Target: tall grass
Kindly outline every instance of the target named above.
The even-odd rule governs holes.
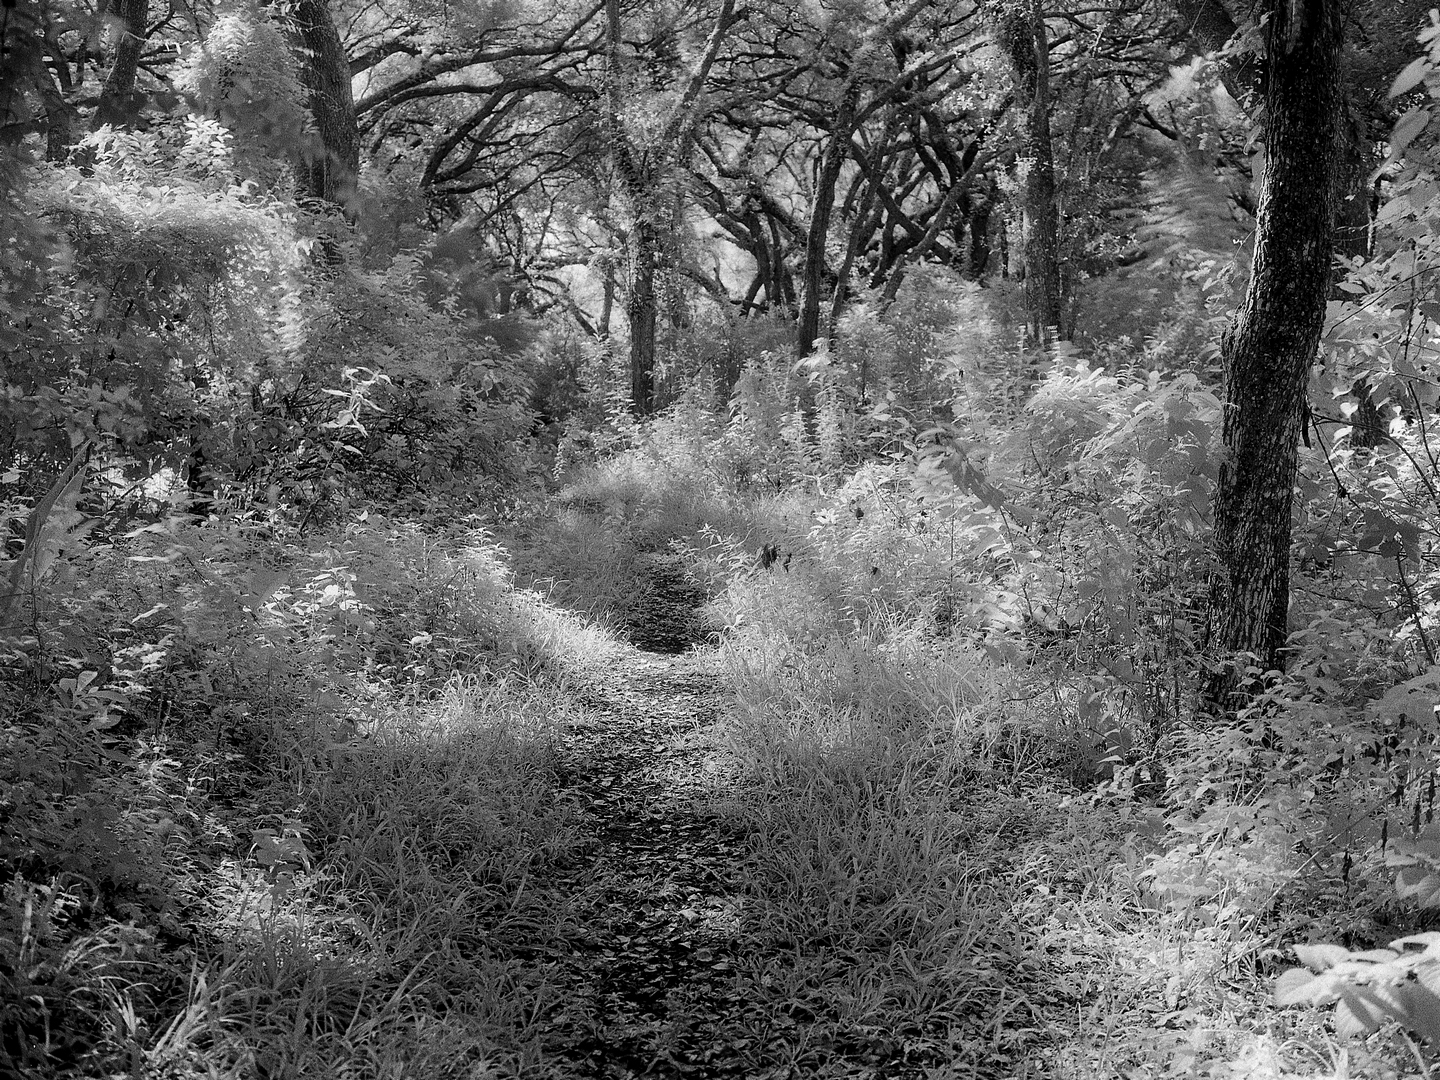
[[[934,647],[913,637],[876,630],[847,639],[836,636],[818,648],[772,652],[743,647],[722,648],[722,659],[740,704],[727,730],[744,779],[731,811],[746,836],[746,881],[757,924],[767,927],[772,946],[790,959],[769,976],[766,993],[777,1009],[802,1008],[843,1043],[865,1033],[905,1031],[923,1063],[966,1059],[986,1076],[981,1050],[1007,1020],[1000,1002],[1022,1000],[1031,969],[1026,929],[1015,921],[1013,886],[974,855],[976,823],[995,816],[984,757],[976,748],[1004,716],[1003,683],[979,654],[961,647]]]
[[[256,873],[255,859],[222,867],[206,894],[216,899],[211,962],[190,982],[189,1001],[151,1051],[151,1060],[224,1062],[234,1075],[353,1077],[412,1075],[455,1077],[524,1073],[542,1058],[540,1022],[558,1002],[543,970],[529,961],[533,951],[567,933],[563,912],[533,885],[535,876],[575,858],[583,842],[575,808],[557,795],[555,738],[569,711],[557,691],[458,677],[428,710],[387,710],[367,721],[362,738],[336,746],[292,731],[286,768],[259,800],[286,808],[287,863]]]
[[[199,529],[181,520],[109,548],[80,551],[34,600],[32,636],[12,638],[0,688],[0,801],[16,807],[0,840],[0,869],[9,880],[0,899],[0,1072],[29,1077],[80,1074],[364,1077],[538,1075],[543,1023],[558,994],[537,955],[567,930],[567,913],[537,882],[578,857],[585,842],[575,806],[561,796],[556,741],[569,718],[568,685],[617,656],[615,637],[511,583],[504,553],[483,532],[464,527],[426,529],[372,519],[305,540],[277,541],[224,521]]]

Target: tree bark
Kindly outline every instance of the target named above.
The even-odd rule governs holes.
[[[1342,107],[1342,122],[1338,124],[1340,148],[1334,182],[1336,187],[1335,228],[1334,242],[1337,254],[1349,259],[1368,259],[1372,253],[1372,216],[1370,176],[1381,161],[1365,131],[1365,123],[1358,115],[1353,101],[1346,101]]]
[[[839,113],[823,150],[812,200],[803,267],[802,292],[795,347],[796,357],[805,357],[811,353],[820,334],[820,312],[825,289],[826,248],[836,189],[842,165],[849,152],[849,142],[854,129],[858,90],[853,81],[845,90]]]
[[[597,327],[597,334],[607,355],[610,350],[611,325],[616,291],[616,284],[613,261],[608,255],[603,264],[602,306],[600,318]]]
[[[1350,446],[1359,449],[1370,449],[1382,444],[1388,437],[1387,423],[1374,399],[1373,390],[1367,377],[1363,376],[1352,381],[1351,392],[1356,408],[1350,418],[1351,422]]]
[[[301,58],[301,81],[309,93],[309,109],[320,137],[321,147],[304,164],[301,177],[305,196],[344,209],[355,195],[359,172],[360,142],[351,85],[350,64],[325,0],[295,0],[290,16],[304,52]]]
[[[6,170],[16,159],[17,155],[9,152],[11,147],[18,147],[32,130],[32,112],[26,93],[42,81],[51,82],[50,74],[44,69],[41,25],[36,5],[27,3],[8,9],[0,17],[7,20],[6,33],[0,53],[0,145],[7,151],[0,159],[0,170]],[[0,201],[7,199],[12,193],[9,187],[0,188]],[[21,152],[21,158],[28,161],[28,154]],[[0,176],[9,181],[8,172]]]
[[[887,306],[895,299],[910,267],[916,264],[929,253],[957,207],[968,197],[969,184],[974,172],[984,159],[977,158],[966,172],[954,180],[950,189],[945,195],[924,235],[905,255],[893,269],[882,293],[882,305]]]
[[[1380,161],[1362,115],[1366,89],[1347,83],[1346,99],[1340,118],[1340,165],[1335,174],[1337,189],[1335,240],[1337,251],[1345,256],[1366,258],[1370,255],[1372,216],[1368,178]],[[1181,28],[1191,48],[1199,55],[1220,53],[1240,29],[1221,0],[1172,0]],[[1240,53],[1219,58],[1217,65],[1222,83],[1241,108],[1253,116],[1259,113],[1265,97],[1265,63],[1253,55]]]
[[[659,250],[659,239],[652,223],[642,219],[635,223],[631,237],[631,264],[625,305],[630,333],[631,406],[641,417],[654,411],[654,366],[658,307],[655,289],[655,282]]]
[[[1239,27],[1221,0],[1174,0],[1174,7],[1181,24],[1181,29],[1195,50],[1201,54],[1220,53],[1237,33]],[[1253,55],[1229,55],[1218,62],[1218,71],[1222,82],[1231,96],[1243,109],[1250,110],[1263,98],[1263,80],[1258,60]]]
[[[829,325],[833,328],[837,327],[850,297],[852,275],[857,257],[878,225],[880,217],[874,212],[878,187],[886,182],[885,153],[891,142],[897,123],[898,114],[892,113],[875,143],[856,183],[861,190],[857,203],[842,208],[842,215],[848,211],[853,214],[844,256],[836,275],[829,316]]]
[[[993,183],[988,180],[982,186],[980,193],[972,200],[968,222],[969,246],[967,269],[970,276],[977,280],[982,280],[989,266],[991,253],[990,244],[990,220],[993,203]]]
[[[1056,183],[1049,113],[1050,106],[1048,34],[1039,0],[1003,0],[997,31],[1014,70],[1017,100],[1022,110],[1022,157],[1027,158],[1021,224],[1024,283],[1032,335],[1037,342],[1047,340],[1051,328],[1062,338],[1067,336],[1063,315],[1064,302],[1059,257],[1059,227]]]
[[[114,50],[114,59],[103,85],[92,123],[93,130],[105,125],[120,128],[132,127],[138,119],[142,99],[135,91],[139,60],[147,40],[148,0],[120,0],[117,6],[121,24]]]
[[[1266,160],[1257,213],[1255,249],[1247,295],[1221,347],[1225,370],[1224,450],[1215,503],[1217,565],[1211,592],[1211,643],[1221,660],[1202,688],[1203,703],[1220,713],[1235,708],[1242,675],[1233,656],[1251,654],[1265,671],[1283,668],[1288,625],[1292,499],[1307,382],[1324,322],[1334,238],[1335,179],[1340,157],[1337,135],[1344,92],[1340,69],[1343,26],[1340,0],[1267,0]]]
[[[822,152],[806,237],[806,251],[801,302],[795,342],[796,356],[810,355],[820,332],[820,310],[825,289],[825,251],[836,187],[844,160],[851,154],[851,138],[861,119],[861,80],[874,53],[882,46],[891,47],[897,35],[930,4],[930,0],[913,0],[870,28],[845,62],[846,74],[839,92],[838,115],[828,129],[829,137]]]
[[[45,111],[46,161],[65,162],[75,145],[74,128],[78,118],[76,108],[68,102],[61,91],[43,70],[36,82],[36,89]]]
[[[627,235],[625,305],[629,334],[630,408],[641,417],[654,411],[653,376],[655,357],[657,308],[654,287],[658,243],[653,242],[653,209],[647,203],[647,192],[654,190],[654,176],[642,169],[638,155],[621,120],[624,68],[621,52],[623,46],[619,0],[607,0],[605,94],[607,135],[610,142],[611,167],[620,181],[619,186],[630,206],[633,221]]]
[[[654,205],[674,159],[687,155],[699,100],[722,43],[735,19],[735,0],[723,0],[705,47],[662,129],[648,146],[636,146],[622,120],[621,96],[625,91],[621,14],[619,0],[606,0],[605,74],[605,130],[610,142],[610,160],[633,219],[628,236],[628,290],[625,303],[630,332],[631,409],[640,416],[654,411],[654,375],[658,305],[654,286],[663,250],[660,208]]]

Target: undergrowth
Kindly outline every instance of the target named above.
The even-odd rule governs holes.
[[[56,534],[57,564],[25,594],[20,631],[7,637],[0,757],[0,861],[7,880],[0,909],[0,1070],[9,1075],[391,1076],[417,1069],[442,1077],[525,1072],[539,1057],[537,1025],[555,996],[533,951],[563,926],[564,914],[536,902],[530,879],[577,857],[577,812],[558,795],[554,741],[571,711],[564,685],[615,656],[614,640],[510,584],[501,550],[475,529],[445,534],[372,519],[321,536],[277,542],[262,529],[174,519],[95,546]]]
[[[985,858],[975,830],[1009,814],[1013,840],[1033,826],[1036,814],[993,792],[994,778],[977,744],[987,741],[1002,702],[994,674],[973,652],[884,647],[881,642],[834,640],[829,648],[766,663],[731,646],[722,659],[740,701],[729,734],[741,769],[741,787],[731,811],[746,835],[745,877],[759,920],[784,963],[756,975],[756,992],[780,1014],[820,1016],[835,1045],[867,1037],[916,1066],[941,1069],[932,1075],[996,1075],[1016,1066],[1029,1047],[1030,997],[1040,981],[1029,930],[1016,916],[1016,890]],[[822,1043],[801,1069],[822,1071],[827,1061]]]
[[[536,883],[577,873],[595,833],[556,748],[631,643],[663,652],[708,647],[734,702],[723,724],[730,790],[711,792],[736,851],[733,882],[749,948],[732,967],[745,1059],[796,1076],[899,1063],[919,1076],[1188,1076],[1397,1075],[1428,1053],[1390,1020],[1426,1033],[1424,1017],[1394,987],[1357,1013],[1355,984],[1431,976],[1430,952],[1370,952],[1399,938],[1425,945],[1440,891],[1433,781],[1432,571],[1405,563],[1430,529],[1423,433],[1396,435],[1398,451],[1307,455],[1292,665],[1284,679],[1254,671],[1252,703],[1222,723],[1195,711],[1192,684],[1204,665],[1209,502],[1216,478],[1218,400],[1196,372],[1146,372],[1117,345],[1113,372],[1058,352],[1023,403],[990,394],[1012,357],[925,356],[963,338],[936,332],[886,362],[925,370],[926,409],[948,398],[950,420],[880,391],[857,343],[885,341],[883,316],[858,310],[836,352],[798,370],[770,355],[743,367],[727,415],[699,388],[644,425],[615,412],[588,448],[564,440],[556,489],[542,504],[439,526],[364,516],[306,533],[276,513],[154,514],[136,529],[112,527],[63,476],[53,499],[6,504],[5,523],[28,540],[10,562],[0,702],[0,1071],[26,1075],[565,1076],[550,1020],[569,1008],[554,955],[583,933],[578,909]],[[1293,954],[1322,970],[1287,977],[1287,1003],[1341,1004],[1341,1041],[1318,1013],[1276,1010],[1267,994]],[[1353,505],[1325,504],[1321,480],[1343,468]],[[1383,558],[1344,539],[1368,529],[1396,544]]]
[[[288,806],[284,820],[257,838],[248,861],[226,864],[206,893],[229,901],[212,915],[217,926],[208,967],[191,979],[181,1027],[152,1051],[152,1061],[172,1056],[226,1064],[238,1074],[395,1076],[396,1071],[458,1077],[520,1071],[540,1056],[538,1022],[555,1004],[555,991],[529,959],[535,948],[564,929],[560,915],[525,890],[531,876],[573,859],[580,845],[574,810],[556,797],[553,737],[565,715],[553,692],[457,679],[423,712],[373,716],[363,726],[363,737],[346,746],[299,741],[261,804]]]

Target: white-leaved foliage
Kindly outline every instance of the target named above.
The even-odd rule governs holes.
[[[48,278],[44,302],[85,312],[66,323],[66,347],[83,350],[90,359],[83,368],[71,363],[64,348],[31,355],[30,381],[15,386],[30,426],[62,425],[71,438],[92,438],[105,431],[126,443],[168,435],[167,425],[196,408],[241,400],[264,375],[272,358],[288,352],[283,328],[292,322],[306,255],[289,210],[225,170],[228,139],[213,121],[198,120],[186,127],[181,147],[157,132],[101,129],[83,140],[77,165],[47,168],[38,175],[33,195],[38,213],[63,231],[65,245]],[[99,405],[81,410],[74,405],[98,396]]]
[[[276,162],[308,160],[316,152],[318,138],[306,104],[308,95],[299,78],[291,46],[284,31],[255,0],[239,0],[220,15],[203,41],[188,48],[173,77],[174,84],[188,97],[197,112],[218,121],[233,134],[234,163],[242,175],[269,183],[276,181]]]

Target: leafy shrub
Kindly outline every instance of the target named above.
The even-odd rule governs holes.
[[[203,41],[190,46],[174,76],[175,86],[188,96],[199,113],[213,116],[233,135],[237,162],[246,176],[276,180],[277,165],[298,156],[301,161],[323,151],[307,106],[307,93],[299,77],[285,32],[268,10],[256,3],[239,0],[213,22]]]
[[[20,556],[0,565],[5,581],[23,586],[4,629],[0,697],[0,872],[12,885],[0,925],[0,971],[20,1010],[6,1016],[4,1054],[37,1074],[81,1060],[182,1063],[202,1054],[243,1071],[247,1062],[362,1060],[386,1043],[419,1047],[439,1005],[415,1011],[433,975],[437,1000],[473,983],[477,1009],[495,1016],[492,1041],[445,1028],[445,1047],[478,1062],[526,1022],[506,1004],[499,983],[544,995],[518,968],[445,960],[434,973],[406,982],[433,940],[420,934],[407,970],[334,961],[335,949],[355,952],[356,911],[403,939],[404,920],[445,910],[511,912],[527,866],[567,858],[576,834],[569,809],[554,806],[553,724],[564,718],[557,699],[527,683],[610,657],[614,642],[512,586],[500,552],[484,533],[458,526],[444,533],[372,519],[303,540],[271,524],[181,515],[99,541],[77,528],[87,472],[79,462],[70,483],[63,475]],[[314,1029],[301,1046],[276,1039],[275,1010],[314,1008]],[[457,867],[452,896],[401,905],[441,863]],[[176,1006],[190,968],[210,974],[190,987],[195,1000]],[[410,778],[392,791],[382,780],[406,769]],[[370,1011],[381,989],[396,1011]],[[46,1041],[46,1024],[62,1024],[66,1038]],[[419,860],[398,871],[392,857],[403,851]],[[382,788],[402,801],[369,802]],[[23,498],[6,513],[24,520]]]
[[[295,237],[281,207],[246,188],[182,177],[161,188],[155,176],[178,151],[153,134],[102,132],[90,137],[88,167],[47,168],[32,191],[40,214],[52,227],[49,253],[38,262],[47,268],[3,367],[7,462],[44,469],[85,441],[105,437],[131,469],[182,468],[198,444],[206,444],[204,416],[226,413],[266,356],[284,347],[272,326],[286,323],[287,285],[294,288],[298,265]],[[212,134],[195,128],[188,146],[201,145]],[[98,298],[80,308],[80,295]]]
[[[1436,955],[1440,935],[1434,932],[1398,938],[1386,948],[1353,952],[1336,945],[1298,945],[1293,948],[1305,967],[1286,970],[1276,983],[1276,1003],[1282,1006],[1301,1004],[1320,1006],[1335,1004],[1335,1032],[1343,1037],[1372,1034],[1384,1024],[1395,1021],[1433,1043],[1440,1042],[1440,955]]]
[[[526,336],[508,328],[504,350],[490,337],[494,321],[463,317],[433,297],[418,255],[405,252],[372,269],[350,264],[321,277],[307,260],[315,242],[292,207],[234,179],[232,138],[215,123],[193,118],[148,132],[98,132],[85,142],[85,163],[41,171],[31,196],[52,232],[29,240],[49,250],[38,261],[47,271],[13,324],[20,328],[0,370],[0,415],[7,417],[0,464],[41,470],[63,463],[75,445],[103,440],[116,480],[185,488],[205,513],[220,499],[292,513],[307,526],[353,502],[415,505],[440,496],[473,507],[519,482],[528,466],[522,446],[530,422],[524,404],[529,387],[519,360]]]
[[[466,323],[426,304],[416,264],[402,257],[381,273],[352,272],[339,276],[317,303],[296,377],[273,387],[271,403],[249,421],[269,423],[272,433],[247,447],[248,456],[237,467],[238,478],[259,492],[313,474],[353,500],[379,506],[424,508],[440,498],[473,508],[489,504],[501,490],[513,489],[523,476],[524,459],[518,449],[530,424],[523,403],[529,388],[517,360],[488,339],[484,322]]]
[[[810,472],[815,464],[812,449],[807,445],[802,386],[792,375],[789,364],[773,353],[767,353],[748,363],[738,375],[730,401],[730,419],[723,441],[717,440],[717,460],[723,463],[731,482],[741,491],[754,487],[779,489]]]

